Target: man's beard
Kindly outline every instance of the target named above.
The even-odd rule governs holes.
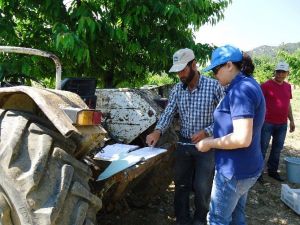
[[[192,70],[191,69],[187,78],[182,78],[180,79],[183,84],[186,85],[187,85],[191,82],[195,75],[196,74],[195,71]]]

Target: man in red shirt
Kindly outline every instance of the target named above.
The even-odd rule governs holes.
[[[277,171],[279,165],[280,153],[283,148],[287,130],[287,123],[289,118],[290,124],[290,132],[294,132],[295,128],[290,100],[292,97],[291,85],[284,81],[289,73],[289,65],[285,62],[279,62],[276,67],[274,75],[274,78],[267,81],[261,85],[262,90],[266,101],[266,112],[265,121],[262,129],[261,138],[261,148],[264,159],[268,148],[271,137],[272,137],[272,144],[269,158],[267,163],[268,173],[269,176],[279,181],[285,181],[282,179]],[[262,175],[259,180],[263,181]]]

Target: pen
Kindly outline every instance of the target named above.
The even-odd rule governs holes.
[[[195,145],[196,144],[192,143],[178,142],[176,143],[182,145],[195,146]]]

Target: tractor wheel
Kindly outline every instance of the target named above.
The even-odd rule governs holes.
[[[47,122],[27,113],[16,111],[8,111],[0,110],[0,124],[1,128],[0,133],[0,224],[5,225],[94,225],[96,213],[101,208],[101,200],[91,193],[88,183],[91,173],[87,165],[74,158],[72,154],[76,149],[76,144],[71,140],[65,138],[53,128]]]

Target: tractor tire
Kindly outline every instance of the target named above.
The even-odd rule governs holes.
[[[88,182],[91,176],[91,172],[88,166],[75,158],[72,155],[76,149],[76,144],[71,140],[65,138],[53,128],[47,120],[40,119],[33,115],[24,112],[9,110],[11,111],[0,110],[0,124],[1,128],[0,133],[0,225],[91,225],[95,224],[97,211],[101,208],[101,200],[90,192]]]

